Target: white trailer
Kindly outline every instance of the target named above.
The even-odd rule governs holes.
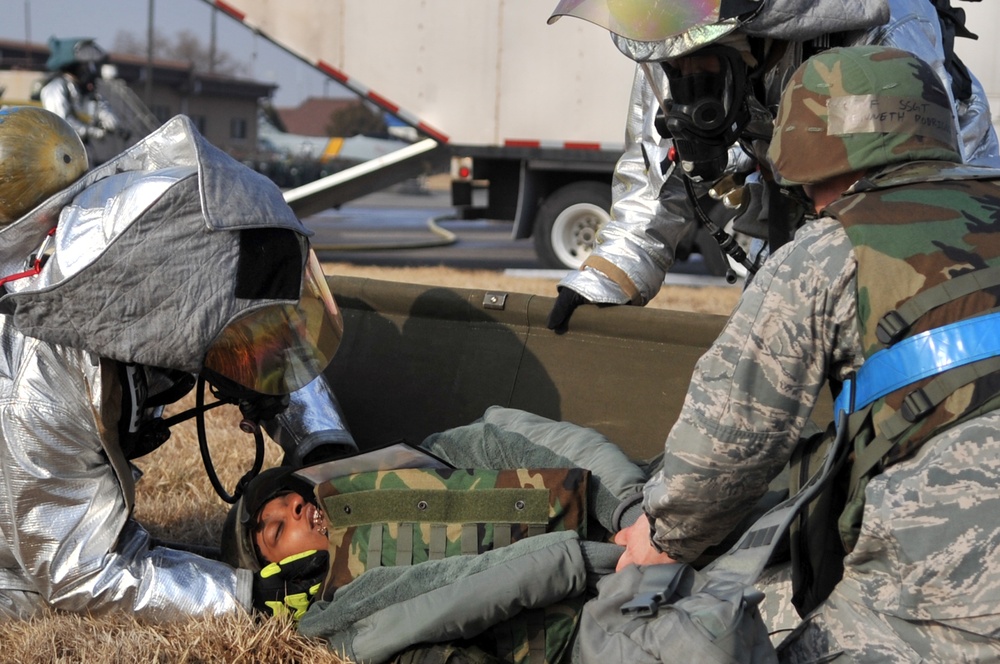
[[[316,182],[291,202],[300,214],[315,212],[409,175],[429,159],[451,157],[452,201],[461,217],[513,220],[513,238],[533,237],[540,259],[552,267],[577,267],[589,253],[598,229],[608,218],[613,165],[622,152],[626,114],[634,63],[618,51],[603,30],[579,19],[546,24],[555,0],[204,0],[411,126],[428,138],[388,166],[364,169],[362,182],[340,174],[334,188]],[[981,34],[980,40],[956,39],[956,50],[985,85],[995,112],[1000,110],[1000,53],[993,30],[1000,24],[1000,2],[952,2],[968,12],[968,28]],[[699,238],[713,243],[705,232],[680,247],[679,258],[698,249]],[[728,266],[720,259],[705,262],[720,275]]]
[[[451,159],[453,205],[462,217],[512,220],[514,238],[534,237],[541,259],[552,267],[577,267],[588,252],[597,230],[608,217],[612,170],[623,149],[625,119],[634,66],[593,24],[568,20],[546,25],[555,1],[528,0],[205,0],[437,142]]]

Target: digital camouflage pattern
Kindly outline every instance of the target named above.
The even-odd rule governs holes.
[[[548,469],[409,469],[365,472],[332,479],[317,486],[316,495],[328,521],[330,569],[322,595],[327,596],[373,567],[415,564],[457,555],[482,553],[533,535],[557,531],[575,531],[582,537],[586,537],[588,471],[580,468]],[[475,639],[474,646],[514,664],[559,661],[571,642],[585,598],[570,598],[539,609],[524,611],[497,625]]]
[[[750,284],[724,331],[697,365],[683,410],[666,443],[663,469],[645,486],[645,509],[655,520],[657,545],[681,560],[694,560],[707,542],[717,542],[761,495],[797,445],[816,400],[827,380],[840,381],[861,365],[864,355],[856,314],[856,261],[848,235],[834,219],[822,218],[804,225],[794,240],[773,255]],[[1000,476],[1000,411],[963,421],[931,439],[914,453],[871,480],[865,494],[864,520],[855,549],[845,560],[844,577],[829,599],[814,611],[807,628],[782,651],[783,661],[816,661],[817,655],[844,650],[852,662],[920,661],[920,657],[891,657],[908,643],[929,661],[974,661],[965,654],[986,652],[997,658],[998,642],[986,636],[1000,634],[1000,528],[994,524],[1000,501],[995,489]],[[770,622],[770,629],[792,628],[793,624]]]
[[[784,91],[768,156],[779,182],[788,185],[816,183],[838,175],[894,163],[925,159],[961,162],[950,102],[942,83],[931,67],[906,51],[878,46],[861,46],[846,48],[834,48],[812,57],[797,70]]]
[[[656,544],[676,559],[688,562],[721,537],[761,494],[798,446],[821,389],[829,380],[835,387],[859,368],[873,346],[872,324],[877,317],[934,283],[996,264],[1000,198],[992,179],[1000,173],[914,159],[959,160],[951,144],[899,100],[927,100],[938,83],[919,74],[923,66],[911,57],[880,49],[830,50],[805,64],[783,101],[771,154],[786,182],[817,182],[841,173],[905,162],[857,184],[851,195],[828,209],[845,220],[846,227],[826,215],[805,225],[790,244],[775,252],[748,287],[721,336],[697,365],[682,412],[667,440],[662,470],[646,486],[644,507],[654,520]],[[952,421],[930,419],[929,440],[868,481],[857,543],[844,560],[843,578],[781,650],[782,662],[826,661],[840,653],[849,661],[992,661],[1000,652],[1000,532],[992,515],[1000,506],[995,489],[1000,472],[1000,412],[994,410],[989,383],[979,383],[947,400],[941,411]],[[918,330],[996,307],[996,295],[991,288],[967,296],[922,320]],[[914,79],[923,82],[919,96],[905,91]],[[828,113],[827,100],[841,98]],[[856,141],[837,134],[860,133]],[[913,65],[899,71],[896,61]]]

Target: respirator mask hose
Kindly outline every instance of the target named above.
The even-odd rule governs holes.
[[[288,395],[266,395],[255,392],[223,377],[208,369],[203,369],[203,374],[199,375],[196,393],[197,428],[199,447],[206,472],[213,487],[224,502],[234,504],[242,495],[247,484],[261,472],[264,460],[264,440],[260,422],[275,417],[288,406]],[[219,403],[230,403],[238,406],[243,416],[239,426],[242,431],[253,435],[255,442],[255,458],[251,468],[238,482],[232,495],[224,488],[215,470],[208,446],[204,412],[213,406],[204,406],[204,387],[206,382],[210,382],[210,388]]]

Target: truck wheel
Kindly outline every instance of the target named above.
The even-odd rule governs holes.
[[[543,264],[555,269],[578,269],[593,250],[598,232],[610,220],[611,194],[610,184],[590,181],[585,181],[566,185],[548,196],[538,210],[533,235],[537,255]]]

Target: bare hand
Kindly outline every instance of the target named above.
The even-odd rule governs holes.
[[[666,554],[653,547],[650,537],[650,523],[647,515],[643,514],[630,526],[615,533],[614,542],[619,545],[627,547],[616,565],[616,573],[631,564],[640,565],[650,565],[676,562]]]

